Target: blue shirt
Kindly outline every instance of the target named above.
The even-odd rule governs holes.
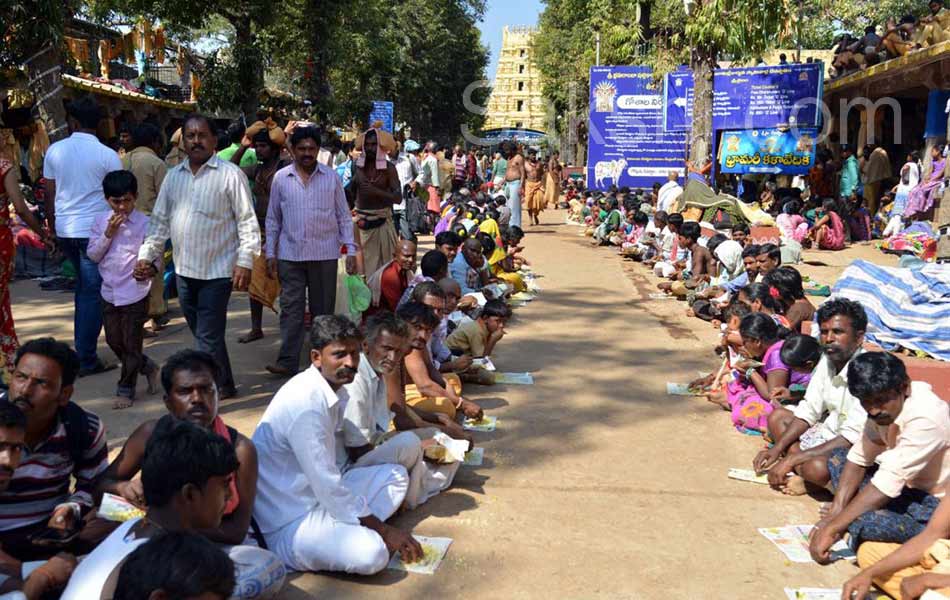
[[[463,295],[478,292],[481,287],[481,281],[479,271],[486,268],[484,263],[482,269],[477,270],[470,266],[463,253],[460,250],[450,265],[450,277],[459,283]]]
[[[733,294],[748,286],[750,284],[748,273],[744,271],[740,275],[729,281],[724,283],[721,287]]]

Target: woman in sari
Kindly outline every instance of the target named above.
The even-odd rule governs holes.
[[[10,204],[15,208],[16,213],[29,228],[35,232],[47,247],[51,247],[51,240],[35,216],[29,209],[19,187],[19,171],[10,158],[9,152],[15,152],[19,149],[5,144],[0,149],[0,209],[0,275],[0,368],[0,378],[8,385],[18,344],[11,307],[9,284],[13,274],[16,249],[11,223]]]
[[[845,242],[844,223],[836,211],[835,200],[827,199],[816,212],[816,220],[809,235],[819,249],[828,250],[840,250],[844,248]]]
[[[927,212],[933,205],[936,199],[937,192],[943,179],[946,164],[946,160],[942,155],[940,147],[935,146],[931,151],[931,168],[928,176],[923,178],[921,182],[911,190],[904,216],[911,218],[918,214]]]
[[[727,385],[727,399],[731,412],[733,424],[739,432],[753,434],[768,432],[768,417],[774,408],[771,398],[776,389],[789,387],[790,369],[781,362],[780,353],[783,343],[782,338],[789,332],[780,329],[773,319],[763,313],[754,313],[742,317],[739,332],[742,338],[744,359],[735,364],[741,375]]]

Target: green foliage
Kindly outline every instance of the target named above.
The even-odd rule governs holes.
[[[5,0],[0,13],[0,68],[15,68],[47,44],[52,43],[57,46],[62,43],[66,20],[74,15],[78,9],[78,2],[59,0]]]
[[[487,50],[481,45],[476,23],[485,10],[484,0],[349,0],[288,0],[273,27],[261,36],[271,66],[269,78],[277,87],[306,97],[313,102],[317,115],[338,125],[365,124],[373,100],[391,100],[395,103],[396,121],[408,124],[416,135],[433,135],[444,139],[457,138],[463,124],[476,128],[483,117],[465,110],[462,100],[462,92],[470,83],[484,79],[488,60]],[[304,28],[292,24],[305,14],[325,16],[320,19],[310,19]],[[473,95],[473,103],[485,105],[488,91],[480,90]]]

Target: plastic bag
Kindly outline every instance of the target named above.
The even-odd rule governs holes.
[[[371,303],[372,297],[372,293],[370,289],[358,275],[346,275],[344,279],[348,294],[349,304],[349,312],[354,321],[359,321],[362,313],[368,309]]]

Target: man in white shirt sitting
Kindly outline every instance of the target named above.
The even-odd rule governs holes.
[[[805,482],[825,488],[831,480],[828,464],[832,452],[839,448],[846,451],[859,440],[866,418],[866,414],[859,400],[850,393],[848,385],[848,368],[854,357],[860,355],[867,323],[866,313],[859,303],[844,298],[835,298],[824,303],[817,312],[823,356],[814,370],[803,399],[794,409],[776,408],[768,418],[769,434],[776,441],[771,449],[760,451],[752,464],[757,472],[768,472],[771,485],[787,494],[796,495],[805,493]]]
[[[421,504],[450,485],[459,467],[459,462],[438,466],[423,461],[423,448],[434,444],[432,438],[439,430],[415,421],[403,409],[394,414],[391,408],[385,377],[399,368],[402,359],[409,350],[410,326],[390,312],[383,312],[370,317],[366,324],[366,336],[357,374],[353,382],[344,386],[349,396],[344,413],[344,442],[352,465],[359,467],[382,464],[400,464],[409,472],[409,485],[404,504],[410,510]],[[401,401],[401,395],[396,389],[392,402]],[[390,432],[390,423],[396,427]]]
[[[392,552],[398,551],[404,559],[411,562],[423,556],[421,546],[410,534],[385,523],[403,503],[409,486],[409,475],[401,464],[386,464],[351,468],[343,474],[340,467],[348,459],[343,441],[344,413],[348,395],[344,386],[352,382],[357,373],[363,336],[355,324],[342,316],[319,316],[314,319],[311,335],[311,367],[293,377],[276,394],[266,410],[252,438],[259,454],[259,481],[254,514],[268,545],[290,568],[300,571],[339,571],[370,575],[385,568]]]
[[[678,182],[678,178],[680,174],[678,171],[670,171],[668,175],[668,180],[660,189],[658,193],[657,204],[656,206],[657,210],[669,213],[675,202],[683,194],[683,188]]]
[[[950,479],[950,412],[945,401],[936,396],[928,384],[910,380],[903,362],[895,356],[885,352],[868,352],[853,359],[848,370],[849,389],[861,402],[868,415],[862,438],[849,450],[836,448],[828,462],[835,496],[826,515],[816,526],[811,537],[810,550],[813,559],[822,564],[830,562],[829,548],[848,531],[851,537],[850,544],[855,549],[864,541],[903,543],[922,532],[933,515]]]

